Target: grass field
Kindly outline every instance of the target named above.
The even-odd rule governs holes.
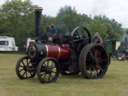
[[[37,79],[36,77],[32,79],[28,80],[19,80],[16,75],[15,72],[15,64],[17,60],[17,59],[21,57],[21,55],[13,54],[0,54],[0,96],[128,96],[128,62],[125,62],[121,61],[121,62],[113,60],[111,64],[107,73],[103,79],[97,80],[90,80],[84,79],[79,76],[61,76],[59,80],[57,82],[50,84],[40,84]]]

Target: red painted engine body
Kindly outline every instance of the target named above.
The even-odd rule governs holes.
[[[58,46],[60,45],[45,45],[45,47],[47,52],[46,56],[47,54],[47,57],[50,57],[58,59],[65,60],[69,59],[71,55],[71,50],[68,45]]]

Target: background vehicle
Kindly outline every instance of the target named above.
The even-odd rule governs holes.
[[[0,51],[18,51],[18,48],[15,43],[15,39],[12,37],[4,36],[0,36]]]
[[[123,61],[121,60],[128,60],[128,49],[125,43],[121,42],[119,43],[121,44],[116,44],[120,46],[117,48],[117,60]]]

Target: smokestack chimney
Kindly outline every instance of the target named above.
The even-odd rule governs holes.
[[[35,30],[37,38],[41,39],[40,38],[41,32],[41,19],[42,13],[42,9],[43,8],[39,7],[35,9]]]

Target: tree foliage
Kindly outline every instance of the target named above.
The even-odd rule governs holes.
[[[24,40],[29,36],[34,36],[34,15],[33,13],[35,6],[33,6],[29,0],[23,2],[20,0],[13,0],[11,1],[6,1],[6,2],[2,7],[0,11],[0,35],[4,35],[11,36],[15,37],[15,38],[17,42],[18,46],[23,47],[20,45],[23,45]]]
[[[38,6],[33,5],[30,0],[24,0],[26,1],[18,0],[7,0],[2,6],[0,9],[0,35],[4,35],[11,36],[15,37],[16,41],[16,42],[21,49],[22,49],[23,45],[23,43],[26,39],[28,37],[35,37],[35,31],[34,33],[35,28],[35,24],[34,9]],[[117,22],[117,21],[113,19],[109,19],[108,17],[104,16],[96,16],[93,18],[89,17],[88,15],[84,14],[77,13],[77,11],[73,8],[69,6],[64,6],[66,7],[61,8],[59,12],[56,17],[52,17],[44,15],[42,15],[42,32],[46,32],[47,31],[46,29],[48,25],[52,24],[52,23],[56,25],[60,32],[64,33],[69,32],[71,32],[76,26],[83,25],[87,27],[91,32],[91,34],[94,34],[95,32],[99,32],[103,38],[104,37],[106,36],[108,31],[113,32],[117,39],[120,37],[123,31],[121,24]]]

